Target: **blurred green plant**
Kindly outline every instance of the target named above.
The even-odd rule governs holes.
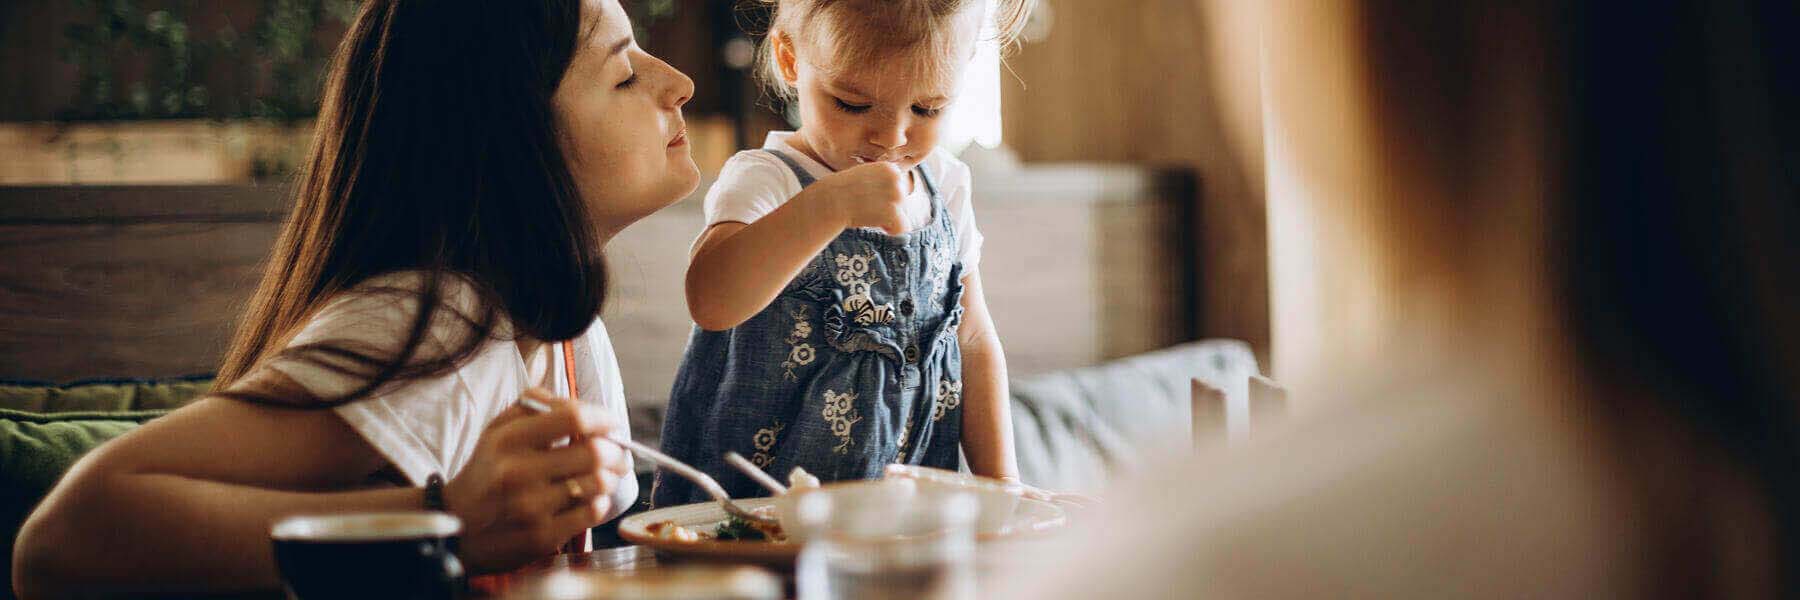
[[[87,17],[65,28],[61,59],[77,68],[77,87],[70,106],[61,112],[63,121],[101,121],[191,118],[300,120],[315,115],[320,91],[320,77],[339,34],[354,17],[362,0],[263,0],[252,20],[245,15],[224,15],[225,24],[210,32],[196,32],[191,24],[203,0],[174,0],[146,6],[135,0],[69,0],[73,8]],[[642,38],[644,26],[675,14],[677,0],[626,0],[626,6]],[[228,82],[227,89],[208,86],[207,82]],[[139,75],[125,80],[126,72]]]

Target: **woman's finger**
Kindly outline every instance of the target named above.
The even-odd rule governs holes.
[[[503,411],[487,424],[488,429],[492,430],[497,429],[519,419],[538,414],[522,405],[516,403]]]
[[[558,403],[574,405],[580,407],[582,422],[581,435],[595,437],[609,434],[616,425],[615,417],[602,409],[570,398],[556,396],[540,386],[526,389],[524,396],[537,401],[537,408],[552,406]]]
[[[601,474],[590,473],[546,481],[533,486],[528,490],[512,497],[505,521],[521,525],[543,524],[569,508],[591,501],[596,496],[609,495],[614,485]]]
[[[558,480],[579,475],[599,473],[605,465],[605,455],[603,447],[613,445],[598,439],[583,439],[565,446],[546,450],[530,459],[531,468],[540,473],[550,480]]]
[[[586,501],[571,507],[557,514],[554,519],[552,529],[556,531],[568,531],[564,538],[599,525],[613,506],[609,495],[602,494],[591,497]]]
[[[558,440],[575,436],[602,437],[609,434],[616,426],[612,416],[600,407],[564,400],[544,403],[550,407],[550,412],[526,416],[512,423],[506,436],[507,448],[543,448]]]

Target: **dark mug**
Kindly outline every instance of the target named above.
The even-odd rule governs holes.
[[[288,597],[297,600],[348,598],[424,599],[437,600],[458,598],[465,594],[466,580],[463,566],[454,554],[462,525],[458,518],[442,512],[405,512],[294,516],[281,519],[272,527],[271,536],[276,562]]]

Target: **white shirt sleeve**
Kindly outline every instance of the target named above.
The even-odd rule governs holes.
[[[414,485],[422,485],[432,472],[453,478],[468,461],[481,432],[506,404],[475,401],[522,388],[503,345],[489,339],[461,368],[436,376],[403,380],[379,389],[367,397],[332,409]],[[417,274],[398,274],[375,278],[327,302],[290,343],[290,348],[316,342],[359,351],[379,360],[388,360],[400,349],[420,308],[416,294],[421,282]],[[361,387],[374,372],[372,366],[316,352],[276,357],[267,367],[283,374],[310,393],[321,398],[338,398]],[[479,303],[473,287],[459,278],[444,282],[444,294],[414,358],[414,363],[447,356],[469,333],[466,319],[479,319]],[[472,381],[464,377],[473,371],[483,375]]]
[[[754,150],[737,153],[722,166],[719,176],[707,192],[704,203],[704,212],[707,227],[727,222],[750,224],[772,212],[800,192],[800,185],[797,178],[785,164],[765,151]]]
[[[972,200],[972,178],[969,167],[957,160],[948,157],[945,161],[944,189],[946,205],[955,225],[960,246],[958,257],[964,265],[964,277],[978,270],[985,238],[978,228]]]

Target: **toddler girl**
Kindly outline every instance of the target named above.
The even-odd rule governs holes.
[[[780,476],[799,466],[826,481],[877,477],[890,462],[958,469],[960,449],[975,474],[1016,479],[1003,353],[987,309],[977,268],[983,241],[971,209],[969,168],[936,146],[941,116],[951,103],[990,13],[1002,44],[1013,40],[1031,0],[999,0],[991,14],[983,0],[766,0],[775,10],[764,54],[773,87],[798,106],[802,123],[798,131],[771,133],[761,149],[739,153],[727,162],[705,201],[707,227],[696,242],[686,280],[688,305],[697,325],[674,386],[663,434],[664,451],[714,475],[734,497],[767,493],[721,460],[729,450]],[[702,501],[706,495],[688,482],[659,472],[652,500],[660,506]]]

